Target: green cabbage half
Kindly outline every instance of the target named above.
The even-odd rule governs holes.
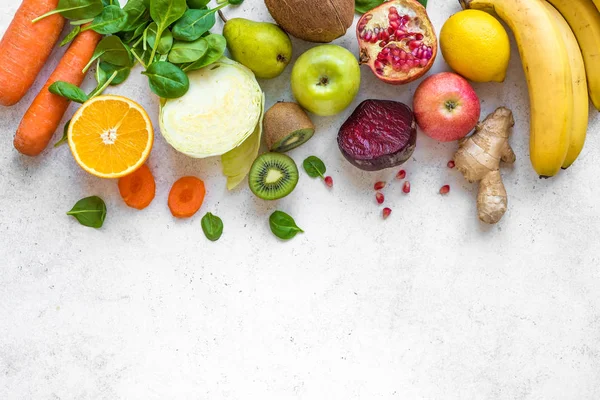
[[[177,150],[191,157],[202,158],[222,155],[241,145],[253,134],[259,125],[264,106],[264,95],[252,71],[240,64],[225,57],[217,62],[197,71],[193,71],[188,74],[190,85],[189,90],[183,97],[164,101],[161,105],[159,121],[162,134],[168,143]]]

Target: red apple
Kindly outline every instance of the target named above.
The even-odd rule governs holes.
[[[416,90],[413,101],[414,114],[418,125],[425,134],[438,141],[447,142],[459,140],[472,131],[478,122],[480,115],[480,100],[471,85],[462,77],[454,73],[445,72],[433,75],[424,80]]]

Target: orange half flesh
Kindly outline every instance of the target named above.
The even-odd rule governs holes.
[[[102,178],[119,178],[134,171],[143,165],[150,153],[153,145],[154,135],[152,124],[145,110],[138,104],[132,100],[119,96],[105,95],[94,98],[83,104],[72,118],[68,132],[68,140],[71,151],[76,161],[85,171]]]

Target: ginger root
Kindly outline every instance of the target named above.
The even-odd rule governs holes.
[[[508,141],[510,128],[515,125],[511,110],[504,107],[500,107],[478,124],[473,135],[459,141],[459,148],[455,155],[454,160],[457,168],[469,182],[480,182],[479,191],[477,198],[478,217],[482,221],[489,224],[494,224],[500,221],[507,209],[507,194],[499,171],[500,161],[511,164],[515,162],[516,157]]]

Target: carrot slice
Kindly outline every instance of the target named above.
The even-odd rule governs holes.
[[[205,194],[205,186],[203,181],[193,176],[187,176],[180,179],[174,183],[169,194],[168,205],[173,216],[179,218],[187,218],[193,216],[200,208],[204,200]]]
[[[145,163],[141,167],[132,173],[119,179],[118,185],[121,197],[128,206],[134,208],[141,210],[145,208],[151,203],[155,196],[156,185],[155,180],[149,168]]]

